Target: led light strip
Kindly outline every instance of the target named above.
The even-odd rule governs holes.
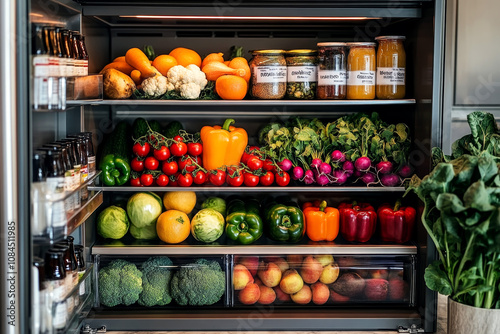
[[[348,20],[359,20],[382,19],[378,17],[318,17],[296,16],[288,16],[284,17],[276,16],[261,16],[257,17],[253,16],[200,16],[178,15],[128,15],[124,16],[118,16],[121,18],[127,18],[150,19],[172,19],[181,20],[185,19],[189,20],[194,19],[213,19],[236,20],[312,20],[325,21]]]

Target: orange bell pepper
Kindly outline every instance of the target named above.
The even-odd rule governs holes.
[[[327,207],[326,201],[322,201],[319,206],[308,206],[303,210],[306,220],[306,233],[310,240],[315,241],[333,241],[338,236],[339,230],[339,210],[332,207]]]
[[[242,128],[236,128],[230,125],[234,123],[234,119],[227,119],[222,126],[204,126],[201,130],[200,135],[203,145],[203,167],[209,170],[213,170],[225,166],[238,165],[248,143],[248,136],[246,131]]]

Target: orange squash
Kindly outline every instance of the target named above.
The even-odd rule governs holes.
[[[131,66],[136,69],[140,71],[143,77],[146,78],[151,77],[157,75],[161,75],[159,71],[151,65],[151,62],[144,53],[143,51],[137,48],[132,48],[127,51],[125,56],[126,62]]]
[[[225,75],[234,75],[244,77],[246,73],[244,69],[234,69],[220,62],[214,61],[216,62],[211,62],[206,65],[201,70],[206,74],[207,80],[212,81],[217,80],[220,76]]]

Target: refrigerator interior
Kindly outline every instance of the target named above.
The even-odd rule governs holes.
[[[100,69],[130,48],[152,45],[158,55],[180,46],[194,49],[201,55],[219,51],[229,56],[231,45],[243,46],[245,51],[257,49],[315,49],[317,43],[332,41],[370,41],[381,35],[406,35],[407,73],[406,100],[397,101],[339,102],[278,100],[274,101],[139,101],[135,100],[71,101],[63,112],[30,112],[30,153],[43,144],[79,131],[92,131],[95,149],[118,121],[125,120],[131,123],[138,116],[164,123],[180,119],[188,132],[197,132],[203,125],[220,123],[230,116],[238,124],[243,124],[249,135],[250,144],[254,144],[257,131],[265,123],[300,116],[328,121],[353,112],[378,112],[383,120],[393,123],[403,122],[409,125],[413,141],[410,159],[420,177],[430,170],[430,147],[441,145],[440,86],[444,1],[401,1],[397,4],[387,1],[344,2],[340,1],[315,1],[306,6],[296,1],[243,1],[215,4],[206,0],[164,4],[160,1],[80,1],[82,5],[68,0],[43,3],[31,0],[31,22],[40,14],[42,20],[54,20],[72,30],[80,30],[85,35],[89,56],[89,73],[98,73]],[[116,200],[130,196],[135,190],[128,188],[103,191],[99,185],[94,185],[95,201],[77,220],[73,234],[78,242],[84,244],[89,264],[101,257],[139,256],[144,258],[155,255],[194,257],[203,255],[223,257],[227,273],[231,272],[234,256],[256,255],[265,256],[296,254],[332,254],[336,256],[366,256],[381,255],[387,257],[414,256],[414,293],[412,303],[379,307],[360,304],[345,308],[328,306],[307,308],[262,306],[242,307],[226,296],[229,304],[198,309],[194,312],[188,308],[149,309],[139,308],[108,309],[99,307],[97,297],[91,311],[75,318],[68,331],[77,331],[81,324],[96,328],[104,326],[109,330],[249,330],[394,330],[399,326],[407,328],[413,325],[428,332],[434,331],[436,323],[436,295],[425,288],[422,271],[434,257],[434,250],[423,227],[419,223],[414,239],[409,245],[394,247],[371,245],[284,246],[270,245],[203,247],[142,245],[108,246],[96,237],[95,220],[99,211]],[[284,191],[294,200],[301,202],[311,199],[327,198],[333,205],[357,197],[380,204],[388,199],[394,200],[402,195],[402,189],[364,189],[304,188],[295,189],[211,189],[195,188],[201,198],[212,195],[258,197],[264,195],[278,195]],[[32,242],[33,255],[41,252],[47,243]],[[360,20],[351,19],[329,20],[317,17],[367,17]],[[87,276],[95,281],[97,268]],[[165,15],[147,18],[135,15]],[[202,15],[213,15],[202,19]]]

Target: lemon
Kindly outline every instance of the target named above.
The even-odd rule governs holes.
[[[196,196],[195,192],[187,191],[176,191],[172,192],[168,192],[164,194],[163,199],[163,203],[166,210],[178,210],[187,214],[188,214],[192,211],[196,204]]]

